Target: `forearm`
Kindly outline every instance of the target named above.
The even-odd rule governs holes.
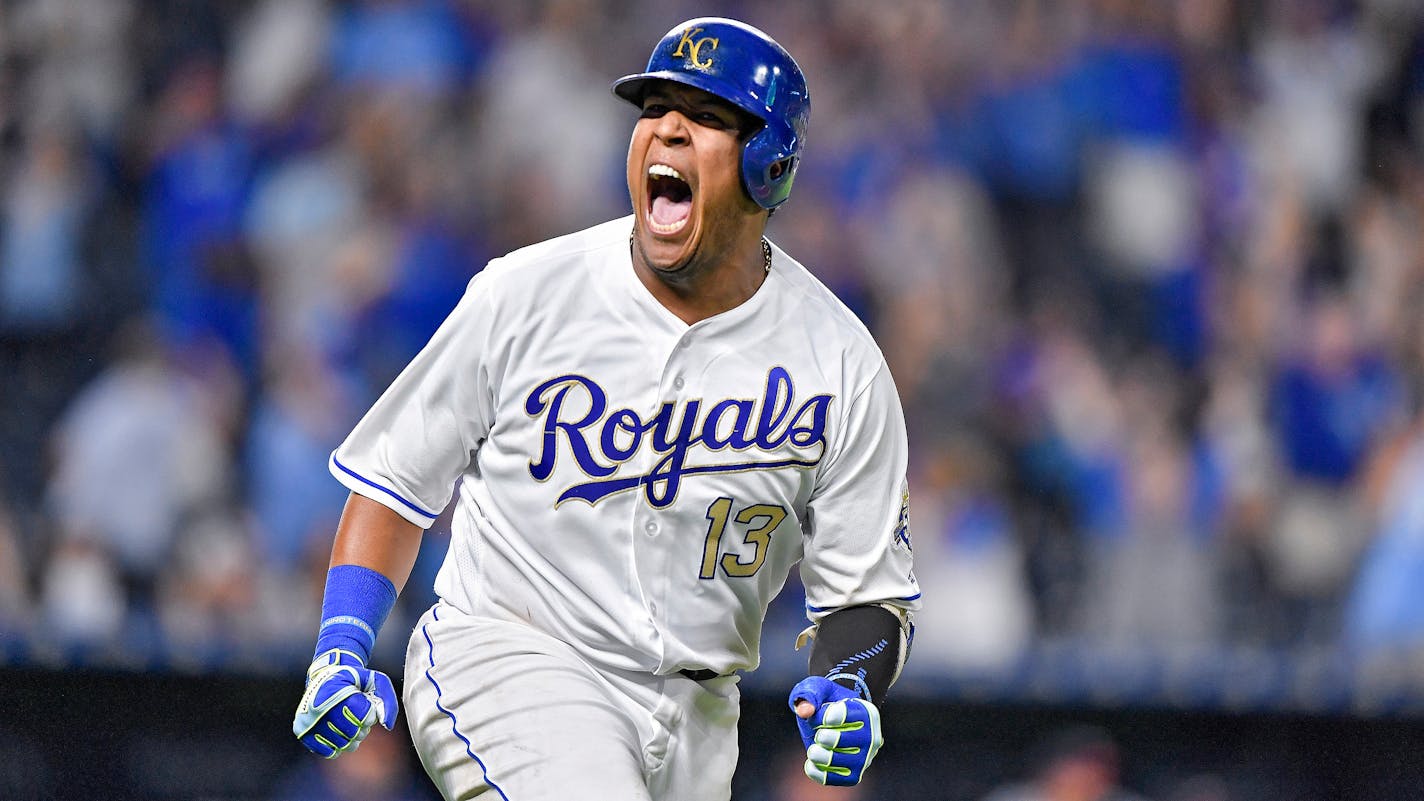
[[[862,698],[879,703],[898,676],[908,655],[912,628],[902,614],[880,605],[846,607],[829,615],[817,625],[808,667],[811,675],[822,676],[858,693]]]
[[[908,652],[912,629],[904,612],[899,607],[877,604],[841,608],[823,618],[803,635],[815,637],[809,664],[810,675],[793,687],[788,702],[797,717],[797,723],[807,755],[803,770],[810,779],[824,785],[850,786],[858,783],[884,742],[878,706],[898,675]]]
[[[356,748],[377,721],[389,730],[395,723],[399,702],[389,676],[368,666],[375,640],[413,566],[423,530],[376,502],[353,493],[348,499],[339,524],[326,581],[314,659],[307,671],[307,686],[293,721],[292,732],[309,750],[328,759]]]
[[[353,493],[349,498],[338,527],[327,577],[316,649],[318,655],[335,651],[347,651],[357,656],[362,664],[367,664],[379,630],[394,606],[398,593],[409,576],[418,552],[422,530],[379,503]]]
[[[375,571],[390,580],[399,593],[410,574],[418,554],[423,530],[380,503],[352,492],[345,506],[337,531],[331,555],[330,566],[347,565],[359,565]]]

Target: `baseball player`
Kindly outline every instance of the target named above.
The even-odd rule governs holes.
[[[403,681],[408,727],[426,771],[446,799],[726,801],[737,757],[738,673],[757,667],[764,611],[798,561],[810,622],[810,675],[788,695],[807,750],[806,775],[822,784],[855,785],[883,743],[878,705],[906,660],[918,598],[907,525],[907,446],[902,410],[882,356],[864,327],[808,270],[762,236],[770,213],[788,198],[806,135],[810,101],[802,72],[785,50],[759,30],[733,20],[703,17],[677,26],[658,43],[644,72],[617,80],[613,92],[639,108],[626,165],[633,215],[495,258],[471,283],[456,309],[330,458],[331,473],[353,491],[336,533],[314,660],[293,728],[307,748],[329,758],[356,747],[376,722],[391,727],[398,705],[390,678],[368,666],[369,651],[412,566],[421,534],[458,490],[452,542],[434,585],[440,600],[420,619],[410,638]]]

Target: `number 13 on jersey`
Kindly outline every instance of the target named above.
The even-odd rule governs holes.
[[[745,507],[732,516],[734,499],[721,496],[709,506],[706,516],[710,523],[706,539],[699,578],[704,579],[715,579],[718,564],[727,577],[749,577],[755,575],[765,561],[769,548],[771,534],[787,516],[786,508],[777,505],[757,504]],[[742,543],[752,546],[754,550],[750,560],[743,562],[739,553],[720,553],[722,538],[730,520],[746,528]]]

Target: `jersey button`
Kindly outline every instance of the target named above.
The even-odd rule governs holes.
[[[684,388],[686,382],[682,376],[679,376],[674,379],[673,383],[674,389],[680,390]]]
[[[645,531],[650,536],[656,535],[659,527],[657,523],[653,521],[650,521],[645,524]]]

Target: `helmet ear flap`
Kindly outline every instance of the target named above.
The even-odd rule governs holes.
[[[742,163],[743,183],[749,195],[762,207],[772,209],[782,204],[788,198],[799,161],[800,144],[794,130],[789,126],[769,124],[744,144]]]

